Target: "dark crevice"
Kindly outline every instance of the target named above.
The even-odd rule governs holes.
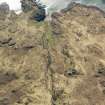
[[[39,22],[44,21],[46,17],[45,9],[43,8],[39,8],[33,12],[32,15],[32,19],[33,19]]]
[[[45,58],[46,64],[45,77],[46,85],[46,89],[50,92],[51,96],[51,105],[57,105],[56,102],[59,97],[60,99],[61,94],[62,96],[63,90],[61,89],[56,89],[55,86],[55,76],[54,78],[55,74],[55,73],[51,66],[53,62],[52,58],[51,49],[50,51],[49,41],[47,40],[47,36],[44,34],[42,37],[42,43],[43,47],[47,52],[47,54]],[[48,86],[50,85],[50,87]],[[50,81],[50,84],[49,83]]]

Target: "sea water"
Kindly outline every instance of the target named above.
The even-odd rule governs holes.
[[[0,0],[0,4],[5,3],[7,3],[9,6],[10,10],[13,10],[18,14],[22,12],[21,5],[21,4],[20,0]]]
[[[32,0],[38,3],[36,4],[39,4],[40,2],[40,4],[45,6],[46,13],[49,14],[53,13],[54,12],[60,11],[62,9],[66,8],[68,4],[72,3],[73,2],[81,3],[82,4],[96,6],[104,10],[105,10],[105,0]],[[13,10],[17,13],[21,13],[22,11],[21,4],[20,0],[0,0],[0,4],[4,2],[6,2],[9,6],[11,11],[12,10]]]
[[[58,12],[62,9],[66,8],[68,5],[69,4],[73,2],[79,2],[82,0],[35,0],[46,7],[45,10],[46,8],[46,13],[49,14],[51,14],[53,12]]]
[[[88,5],[93,6],[95,6],[100,8],[104,10],[105,12],[105,0],[35,0],[40,3],[41,3],[41,4],[46,6],[45,10],[46,8],[46,13],[49,14],[50,14],[57,11],[59,12],[60,10],[66,8],[68,5],[69,4],[73,2],[84,4],[90,6]]]
[[[90,6],[94,6],[98,7],[103,10],[105,11],[105,0],[81,0],[81,4],[84,4]]]

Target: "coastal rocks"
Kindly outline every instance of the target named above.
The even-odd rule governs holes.
[[[21,1],[22,5],[22,8],[23,12],[27,12],[26,13],[30,11],[32,11],[30,18],[35,20],[36,21],[41,22],[39,21],[44,21],[44,20],[46,17],[46,13],[44,7],[40,7],[42,6],[36,4],[35,1],[29,0],[23,0]]]
[[[7,14],[9,13],[9,8],[8,4],[4,3],[0,4],[0,13]]]
[[[55,35],[61,35],[62,33],[62,31],[59,24],[53,21],[51,23],[53,31],[52,29],[52,33]]]
[[[62,22],[61,22],[56,18],[60,16],[59,13],[55,13],[53,14],[52,15],[52,19],[51,23],[52,29],[52,33],[55,35],[61,35],[63,33],[60,25]]]
[[[0,20],[6,20],[4,19],[8,16],[6,15],[9,14],[9,8],[8,4],[4,3],[3,3],[1,4],[0,5]]]
[[[105,50],[105,37],[104,32],[105,22],[105,18],[103,18],[103,13],[96,9],[92,7],[83,6],[78,4],[64,11],[57,13],[52,14],[52,21],[43,21],[45,14],[44,10],[36,7],[36,9],[31,11],[30,8],[20,15],[13,16],[9,15],[6,21],[0,20],[0,80],[0,105],[26,105],[30,104],[35,105],[95,105],[104,105],[105,101],[105,94],[102,93],[102,91],[105,93],[104,89],[105,85],[105,58],[104,54]],[[102,26],[102,30],[96,34],[95,31],[91,33],[90,22],[94,27],[97,23],[97,29],[101,29]],[[29,7],[31,7],[31,0],[27,0],[27,6],[29,2]],[[94,76],[96,73],[100,76],[97,78]],[[30,20],[29,16],[30,17],[34,16]],[[30,12],[27,11],[30,10]]]
[[[51,105],[50,101],[51,97],[50,93],[49,92],[45,87],[45,78],[46,80],[44,73],[45,75],[46,65],[43,56],[44,52],[47,55],[42,47],[43,46],[39,44],[41,40],[42,35],[43,35],[45,23],[38,26],[35,21],[33,23],[33,20],[25,17],[30,17],[30,14],[28,14],[29,12],[28,13],[24,13],[20,15],[13,16],[9,15],[7,19],[5,21],[1,20],[0,21],[2,24],[0,24],[1,27],[0,32],[0,62],[0,71],[4,71],[3,73],[0,73],[0,105],[12,105],[19,104],[23,105],[34,104],[47,105]],[[5,74],[5,72],[7,72],[8,69],[9,74]],[[3,24],[6,25],[7,26],[3,27]],[[23,93],[26,93],[26,95],[23,95]],[[30,21],[32,22],[30,26]],[[37,97],[38,95],[38,98],[34,98]],[[40,97],[40,102],[39,100]],[[15,76],[16,74],[16,78]],[[40,89],[40,93],[39,91]],[[43,92],[43,96],[42,94]]]
[[[78,4],[70,8],[69,8],[53,15],[52,20],[53,24],[51,24],[54,28],[51,29],[55,32],[55,29],[56,29],[59,29],[59,25],[62,33],[60,33],[58,38],[56,38],[56,43],[53,47],[55,52],[57,52],[52,56],[52,60],[55,56],[55,62],[54,62],[56,66],[53,68],[56,72],[55,77],[55,81],[56,81],[54,86],[61,87],[65,88],[64,89],[64,98],[62,93],[62,97],[63,101],[59,100],[56,101],[62,105],[66,99],[66,104],[68,105],[68,104],[72,105],[72,101],[73,102],[77,105],[80,103],[80,105],[89,105],[96,104],[101,105],[99,104],[104,104],[104,100],[105,96],[102,92],[104,85],[105,74],[104,73],[104,68],[100,68],[101,69],[98,68],[99,64],[102,64],[105,68],[105,55],[104,57],[105,47],[104,42],[105,38],[104,34],[105,18],[103,17],[104,13],[100,10],[94,7],[90,7],[83,5]],[[93,74],[96,74],[96,70],[98,70],[97,72],[99,76],[99,78],[95,78]],[[63,77],[61,72],[59,72],[59,74],[58,71],[63,71]],[[61,68],[56,68],[59,64]],[[99,81],[99,79],[101,81],[101,85]],[[72,66],[70,65],[73,64]],[[78,77],[76,78],[73,77]],[[69,97],[68,99],[66,98]],[[58,105],[60,104],[55,104]]]
[[[21,3],[22,8],[23,12],[28,12],[32,10],[34,5],[35,4],[31,1],[33,0],[22,0]]]

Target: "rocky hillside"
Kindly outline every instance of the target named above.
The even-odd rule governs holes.
[[[69,7],[61,11],[61,13],[54,13],[52,16],[52,21],[44,21],[38,22],[31,18],[32,14],[31,10],[22,14],[17,16],[14,12],[10,11],[4,15],[0,15],[0,105],[105,105],[105,52],[105,41],[104,43],[105,37],[105,13],[102,11],[94,7],[87,7],[83,5],[76,4],[72,8],[68,6]]]

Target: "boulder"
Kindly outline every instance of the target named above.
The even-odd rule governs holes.
[[[6,17],[9,12],[9,5],[7,3],[4,3],[0,4],[0,20],[5,20]]]
[[[4,3],[0,4],[0,13],[7,13],[5,14],[9,13],[9,5],[7,3]]]
[[[23,12],[27,12],[31,10],[32,10],[33,4],[32,0],[22,0],[21,3],[22,8]]]

